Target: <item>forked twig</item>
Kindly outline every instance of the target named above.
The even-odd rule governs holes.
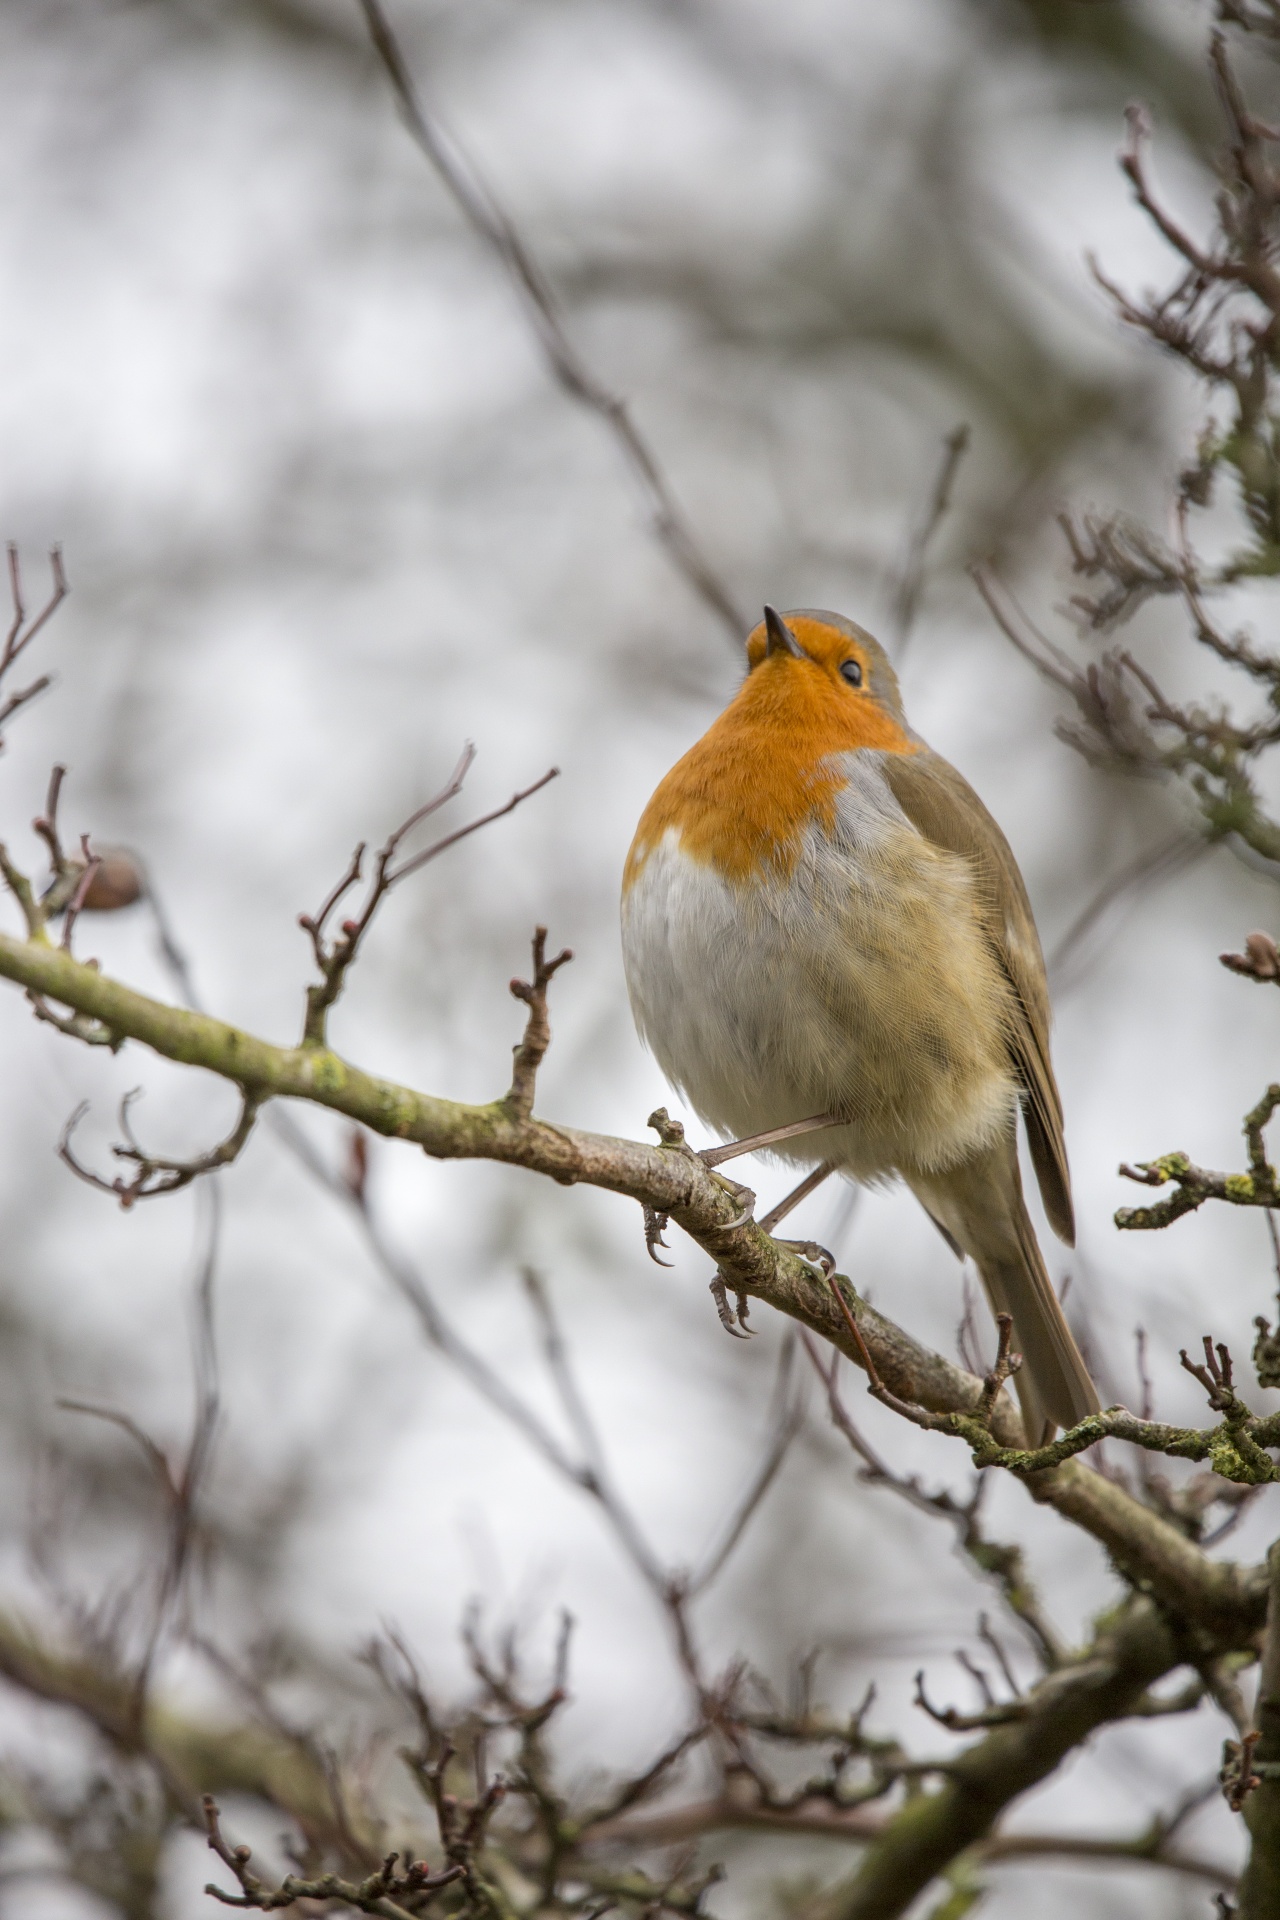
[[[77,1176],[96,1189],[115,1195],[126,1210],[139,1200],[172,1193],[236,1160],[248,1141],[265,1097],[261,1092],[241,1088],[241,1112],[231,1132],[211,1150],[187,1160],[170,1159],[144,1150],[133,1136],[129,1110],[141,1094],[141,1089],[130,1090],[122,1099],[118,1119],[126,1140],[110,1149],[116,1158],[131,1163],[136,1170],[129,1179],[120,1174],[110,1181],[79,1162],[71,1149],[72,1136],[88,1110],[88,1101],[79,1104],[66,1123],[59,1141],[58,1155]]]
[[[406,1856],[402,1872],[395,1871],[402,1856],[396,1852],[389,1853],[376,1871],[361,1882],[351,1882],[332,1872],[310,1879],[290,1874],[276,1887],[268,1887],[251,1870],[252,1849],[243,1845],[231,1846],[222,1835],[218,1805],[211,1795],[205,1795],[202,1802],[208,1845],[235,1876],[241,1892],[233,1895],[213,1884],[206,1884],[205,1892],[223,1905],[265,1911],[282,1909],[303,1901],[338,1901],[361,1912],[382,1916],[387,1920],[412,1920],[419,1899],[462,1878],[467,1870],[461,1865],[451,1865],[433,1874],[427,1863]],[[401,1904],[406,1900],[414,1902],[414,1909]]]
[[[358,845],[346,870],[315,915],[300,914],[297,923],[308,933],[321,980],[307,989],[303,1045],[320,1048],[327,1044],[327,1015],[342,991],[362,941],[384,899],[401,882],[457,843],[509,813],[559,775],[554,767],[526,788],[514,793],[508,801],[396,864],[406,835],[459,794],[476,752],[468,742],[445,786],[395,828],[377,854],[366,897],[358,914],[343,921],[336,937],[328,939],[326,926],[339,904],[362,878],[366,843]]]
[[[510,983],[510,993],[529,1008],[523,1037],[514,1049],[511,1087],[506,1097],[506,1105],[515,1117],[526,1120],[532,1113],[537,1072],[550,1045],[551,1035],[548,1008],[548,986],[559,968],[573,959],[572,951],[566,948],[550,961],[545,956],[547,929],[540,926],[535,929],[532,946],[533,978],[530,983],[513,978]]]
[[[52,586],[49,598],[37,615],[28,623],[26,612],[18,547],[10,541],[7,548],[8,572],[12,611],[11,619],[0,654],[0,729],[21,708],[49,686],[52,676],[42,675],[26,687],[5,696],[3,686],[4,678],[14,663],[43,629],[69,592],[60,549],[57,545],[49,552]],[[3,745],[3,737],[0,733],[0,749]]]

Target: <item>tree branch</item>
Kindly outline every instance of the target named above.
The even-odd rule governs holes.
[[[1250,1855],[1241,1883],[1239,1920],[1267,1920],[1280,1909],[1280,1543],[1275,1543],[1269,1554],[1270,1579],[1267,1618],[1255,1713],[1258,1739],[1246,1751],[1243,1811],[1251,1839]]]
[[[822,1920],[888,1920],[903,1913],[934,1877],[967,1850],[984,1842],[1008,1805],[1054,1771],[1067,1754],[1101,1726],[1127,1715],[1148,1688],[1185,1659],[1185,1650],[1158,1607],[1138,1599],[1101,1632],[1086,1656],[1047,1677],[1025,1698],[1025,1711],[1016,1722],[998,1727],[951,1762],[941,1785],[910,1800],[889,1820],[851,1882],[822,1902]]]
[[[733,1195],[686,1144],[657,1147],[512,1115],[504,1097],[481,1107],[432,1096],[365,1073],[327,1048],[276,1046],[208,1015],[156,1002],[46,943],[0,934],[0,975],[148,1046],[162,1056],[230,1079],[260,1100],[295,1097],[335,1110],[383,1135],[412,1142],[437,1159],[483,1158],[527,1168],[568,1185],[583,1182],[628,1196],[671,1217],[712,1259],[731,1289],[759,1298],[810,1328],[860,1365],[869,1351],[883,1389],[928,1413],[971,1443],[983,1462],[1018,1470],[1035,1500],[1052,1505],[1095,1535],[1131,1577],[1161,1595],[1179,1614],[1196,1616],[1212,1629],[1245,1642],[1263,1617],[1265,1587],[1257,1578],[1211,1560],[1169,1522],[1069,1456],[1108,1434],[1235,1468],[1236,1454],[1217,1447],[1217,1428],[1201,1433],[1141,1421],[1122,1408],[1094,1418],[1049,1448],[1026,1453],[1016,1412],[1004,1394],[995,1402],[989,1426],[975,1418],[984,1396],[984,1382],[920,1344],[854,1294],[851,1308],[861,1340],[853,1339],[843,1311],[819,1270],[742,1217]]]
[[[883,1813],[864,1807],[840,1808],[818,1797],[787,1809],[762,1805],[750,1781],[735,1777],[717,1797],[603,1824],[591,1832],[591,1841],[636,1845],[674,1845],[724,1831],[763,1832],[845,1840],[855,1845],[874,1844],[885,1836],[890,1822]],[[983,1865],[1057,1859],[1105,1866],[1125,1861],[1164,1868],[1230,1892],[1238,1881],[1228,1867],[1171,1845],[1173,1822],[1157,1820],[1147,1830],[1131,1835],[1093,1835],[1033,1831],[993,1834],[975,1849]]]
[[[1280,1181],[1266,1154],[1263,1133],[1280,1103],[1280,1084],[1272,1084],[1244,1120],[1244,1130],[1250,1166],[1249,1172],[1228,1174],[1199,1168],[1182,1152],[1171,1153],[1149,1163],[1121,1164],[1120,1171],[1125,1178],[1156,1188],[1173,1184],[1177,1190],[1169,1197],[1148,1208],[1121,1208],[1115,1215],[1115,1225],[1121,1229],[1146,1230],[1163,1228],[1212,1199],[1238,1206],[1280,1207]]]
[[[230,1846],[222,1836],[217,1804],[211,1795],[204,1795],[203,1805],[208,1845],[234,1874],[242,1892],[234,1896],[209,1883],[204,1890],[222,1905],[266,1911],[282,1909],[304,1900],[333,1900],[388,1920],[413,1920],[413,1912],[400,1903],[407,1898],[415,1902],[464,1876],[465,1869],[457,1864],[432,1875],[426,1863],[407,1858],[402,1872],[396,1872],[399,1853],[388,1853],[380,1868],[360,1883],[350,1882],[331,1872],[313,1879],[288,1874],[278,1887],[267,1888],[250,1869],[251,1850],[246,1846]]]

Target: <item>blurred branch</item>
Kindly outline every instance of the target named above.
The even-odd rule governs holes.
[[[896,1912],[958,1853],[976,1849],[991,1862],[1052,1855],[1129,1858],[1230,1885],[1230,1875],[1171,1846],[1186,1810],[1164,1817],[1139,1836],[1003,1835],[991,1831],[1012,1799],[1054,1769],[1064,1750],[1107,1722],[1142,1710],[1152,1684],[1187,1658],[1180,1636],[1151,1603],[1138,1598],[1107,1617],[1095,1642],[1025,1696],[1025,1717],[947,1761],[910,1762],[895,1745],[861,1733],[862,1709],[850,1722],[816,1716],[802,1700],[797,1718],[752,1715],[736,1705],[731,1691],[706,1704],[730,1742],[723,1783],[714,1798],[646,1813],[637,1810],[708,1729],[698,1724],[594,1811],[573,1811],[548,1772],[542,1731],[567,1694],[563,1634],[550,1691],[530,1698],[521,1691],[510,1645],[495,1664],[469,1634],[474,1669],[483,1686],[481,1708],[445,1719],[430,1705],[404,1648],[398,1673],[377,1653],[372,1663],[420,1720],[422,1744],[404,1755],[438,1813],[447,1871],[459,1883],[474,1875],[474,1906],[496,1920],[489,1901],[506,1871],[534,1877],[559,1901],[562,1880],[598,1893],[610,1886],[631,1904],[654,1892],[643,1876],[606,1874],[593,1863],[597,1849],[675,1845],[726,1827],[839,1837],[871,1848],[852,1890],[837,1894],[837,1913]],[[363,1911],[386,1912],[361,1900],[410,1898],[408,1889],[379,1884],[377,1874],[392,1875],[397,1861],[382,1855],[376,1832],[346,1833],[335,1825],[333,1786],[307,1740],[269,1716],[264,1728],[176,1720],[153,1702],[140,1729],[130,1711],[128,1689],[94,1664],[63,1660],[0,1615],[0,1667],[25,1690],[82,1712],[122,1751],[154,1758],[182,1794],[246,1792],[299,1823],[310,1844],[382,1864],[361,1883],[361,1898],[325,1873],[307,1869],[268,1889],[248,1873],[248,1853],[216,1848],[240,1881],[239,1903],[257,1907],[288,1905],[285,1897],[344,1900]],[[835,1771],[827,1780],[782,1796],[740,1742],[757,1728],[763,1737],[833,1746]],[[506,1731],[517,1744],[505,1771],[508,1800],[526,1808],[524,1822],[485,1831],[502,1797],[483,1759],[484,1744]],[[886,1814],[867,1809],[898,1781],[933,1776],[941,1783]],[[840,1780],[851,1757],[862,1754],[871,1765],[867,1785],[844,1789]],[[898,1905],[876,1908],[865,1894],[891,1883]],[[664,1902],[681,1912],[698,1910],[689,1889]],[[445,1882],[418,1865],[414,1876],[422,1893]],[[473,1798],[459,1798],[458,1785],[475,1766]],[[495,1912],[512,1920],[502,1900]]]
[[[873,1843],[885,1836],[889,1823],[883,1814],[865,1808],[839,1809],[819,1801],[788,1810],[754,1804],[753,1796],[736,1785],[723,1796],[621,1821],[600,1837],[633,1844],[673,1844],[724,1831],[768,1832]],[[1178,1821],[1155,1820],[1147,1830],[1128,1836],[1040,1832],[994,1833],[972,1849],[981,1865],[1057,1860],[1104,1865],[1127,1861],[1159,1867],[1233,1892],[1238,1880],[1228,1867],[1184,1851],[1173,1844]]]
[[[1080,910],[1046,956],[1046,969],[1057,1000],[1064,993],[1064,975],[1094,929],[1121,903],[1132,903],[1140,894],[1163,881],[1181,875],[1208,851],[1207,841],[1182,829],[1155,847],[1142,853],[1102,884]]]
[[[250,1869],[251,1851],[247,1846],[230,1846],[222,1837],[218,1807],[212,1796],[205,1795],[203,1805],[209,1846],[233,1873],[242,1891],[234,1896],[209,1883],[204,1890],[222,1905],[266,1911],[289,1907],[300,1901],[339,1901],[364,1913],[384,1916],[384,1920],[413,1920],[412,1911],[400,1903],[407,1898],[415,1903],[462,1877],[464,1870],[460,1865],[450,1866],[433,1875],[425,1862],[407,1859],[400,1874],[395,1871],[400,1854],[390,1852],[379,1869],[358,1884],[331,1873],[310,1880],[289,1874],[277,1888],[267,1888]]]
[[[1092,1836],[1046,1833],[999,1836],[981,1850],[982,1864],[1056,1859],[1072,1863],[1093,1863],[1103,1866],[1126,1862],[1149,1864],[1233,1893],[1239,1883],[1236,1874],[1223,1864],[1182,1851],[1160,1839],[1153,1842],[1146,1831],[1127,1839],[1104,1835]]]
[[[55,546],[50,553],[52,584],[49,599],[32,620],[27,617],[18,548],[12,541],[7,547],[8,573],[12,611],[11,620],[0,653],[0,748],[4,747],[2,727],[14,714],[50,685],[50,675],[42,675],[22,689],[7,693],[3,683],[16,662],[53,616],[69,591],[64,571],[60,548]]]
[[[370,1197],[363,1137],[355,1175],[335,1173],[286,1112],[274,1114],[275,1131],[323,1188],[352,1210],[374,1260],[412,1310],[429,1342],[448,1359],[494,1411],[513,1425],[549,1468],[595,1502],[623,1549],[668,1616],[687,1669],[693,1656],[684,1614],[685,1603],[710,1584],[705,1560],[701,1572],[686,1579],[665,1568],[614,1484],[599,1435],[573,1374],[564,1335],[554,1314],[545,1283],[532,1270],[524,1269],[523,1278],[539,1321],[544,1350],[560,1402],[580,1451],[572,1453],[539,1415],[460,1335],[440,1307],[421,1273],[392,1245]],[[797,1427],[781,1413],[767,1440],[762,1461],[733,1523],[732,1538],[707,1553],[716,1562],[711,1577],[720,1570],[769,1487],[789,1440]]]
[[[692,1597],[702,1592],[715,1580],[739,1544],[784,1463],[790,1449],[804,1422],[804,1402],[800,1393],[792,1389],[790,1379],[794,1349],[790,1337],[781,1346],[773,1399],[774,1409],[764,1447],[757,1466],[725,1524],[718,1542],[710,1547],[700,1564],[687,1578],[686,1591]]]
[[[182,1801],[193,1805],[199,1790],[258,1797],[312,1826],[323,1828],[328,1818],[328,1796],[324,1781],[311,1760],[273,1730],[213,1719],[205,1721],[150,1699],[141,1728],[136,1715],[136,1675],[111,1668],[96,1648],[90,1651],[58,1646],[51,1636],[10,1612],[0,1612],[0,1675],[30,1697],[73,1710],[91,1725],[120,1755],[136,1756],[143,1750],[157,1761],[166,1779],[181,1783]]]
[[[1242,1785],[1238,1794],[1251,1839],[1250,1855],[1240,1886],[1239,1920],[1263,1920],[1280,1907],[1280,1542],[1273,1543],[1269,1553],[1270,1582],[1268,1608],[1255,1709],[1255,1731],[1243,1736],[1240,1751]]]
[[[740,647],[750,624],[711,564],[678,502],[653,448],[634,421],[627,403],[604,384],[570,339],[551,287],[516,225],[476,167],[428,112],[380,0],[360,0],[374,50],[386,73],[406,127],[477,234],[494,253],[519,296],[553,377],[565,392],[597,415],[611,432],[650,506],[653,530],[675,566],[702,601],[716,613],[735,647]]]
[[[586,1466],[572,1457],[545,1422],[457,1332],[440,1307],[422,1274],[392,1245],[371,1204],[362,1174],[355,1181],[332,1170],[288,1113],[280,1109],[272,1114],[273,1130],[315,1180],[352,1211],[373,1259],[412,1311],[428,1341],[446,1357],[495,1411],[508,1420],[546,1463],[584,1491],[589,1491]]]
[[[536,1412],[516,1394],[481,1354],[463,1340],[441,1309],[423,1275],[391,1243],[373,1205],[369,1189],[369,1158],[366,1134],[357,1126],[350,1135],[347,1167],[335,1171],[288,1112],[277,1107],[268,1117],[271,1130],[313,1180],[351,1213],[372,1258],[413,1313],[426,1339],[452,1363],[492,1409],[511,1424],[553,1470],[588,1492],[588,1468],[572,1458]],[[161,954],[187,1007],[202,1012],[189,962],[150,875],[144,888],[156,925]]]
[[[213,1319],[214,1292],[221,1235],[221,1197],[216,1182],[204,1188],[209,1220],[195,1278],[193,1342],[194,1405],[190,1435],[180,1458],[175,1462],[133,1418],[117,1410],[63,1397],[58,1403],[64,1409],[100,1419],[119,1428],[136,1444],[155,1477],[166,1506],[166,1540],[141,1653],[134,1668],[131,1686],[130,1730],[133,1741],[144,1746],[151,1680],[160,1646],[184,1592],[197,1535],[198,1501],[207,1474],[220,1414],[217,1356]]]
[[[719,1789],[710,1798],[592,1822],[586,1831],[593,1843],[674,1844],[724,1828],[845,1838],[868,1849],[853,1881],[817,1898],[813,1911],[827,1920],[904,1914],[928,1884],[962,1857],[985,1863],[1052,1855],[1126,1858],[1169,1867],[1230,1888],[1230,1871],[1177,1849],[1174,1843],[1183,1823],[1218,1785],[1200,1786],[1136,1836],[1001,1835],[997,1824],[1015,1799],[1051,1771],[1074,1742],[1116,1718],[1192,1710],[1204,1693],[1198,1681],[1168,1700],[1155,1700],[1150,1686],[1185,1660],[1187,1651],[1156,1607],[1137,1597],[1103,1619],[1091,1644],[1071,1655],[1014,1703],[1016,1711],[998,1714],[997,1730],[947,1760],[910,1761],[896,1744],[867,1737],[862,1727],[870,1696],[849,1722],[812,1710],[806,1687],[792,1712],[751,1713],[729,1700],[723,1714],[735,1743]],[[831,1749],[830,1771],[789,1794],[781,1792],[741,1738],[751,1734],[796,1746],[827,1744]],[[912,1786],[901,1806],[885,1812],[872,1804],[907,1781]],[[846,1782],[843,1771],[855,1755],[867,1764],[866,1776]]]
[[[908,1800],[869,1849],[857,1873],[845,1888],[836,1888],[822,1903],[823,1920],[878,1920],[903,1913],[932,1880],[969,1848],[982,1845],[1009,1802],[1052,1773],[1068,1752],[1095,1729],[1129,1713],[1155,1682],[1185,1657],[1162,1612],[1148,1601],[1136,1599],[1105,1623],[1084,1653],[1041,1681],[1026,1696],[1018,1720],[999,1726],[950,1762],[937,1790]]]
[[[538,1322],[543,1352],[559,1402],[580,1448],[583,1462],[579,1483],[598,1502],[627,1555],[645,1582],[666,1605],[672,1578],[664,1568],[620,1494],[609,1470],[601,1438],[583,1397],[570,1361],[567,1345],[543,1280],[531,1267],[521,1270],[526,1292]]]
[[[1046,1671],[1060,1664],[1065,1652],[1043,1610],[1029,1577],[1021,1548],[989,1540],[981,1528],[980,1507],[988,1482],[978,1475],[970,1499],[962,1504],[946,1489],[929,1492],[916,1476],[897,1473],[875,1450],[851,1417],[839,1391],[838,1376],[841,1355],[833,1349],[825,1362],[809,1335],[801,1333],[802,1345],[825,1390],[832,1423],[848,1442],[863,1464],[859,1477],[864,1484],[886,1487],[919,1511],[949,1521],[955,1529],[957,1544],[982,1576],[995,1581],[1008,1608],[1030,1636]]]
[[[926,563],[931,544],[950,508],[955,481],[971,440],[971,429],[962,422],[945,437],[943,454],[926,512],[911,540],[899,585],[895,607],[896,659],[900,663],[913,631],[925,580]]]
[[[1151,181],[1150,128],[1141,108],[1130,108],[1120,164],[1146,217],[1176,256],[1177,278],[1166,293],[1133,299],[1091,262],[1093,273],[1122,320],[1189,369],[1210,397],[1223,402],[1229,418],[1208,417],[1177,484],[1168,539],[1119,512],[1060,517],[1073,570],[1085,586],[1071,598],[1070,610],[1083,637],[1110,636],[1153,599],[1168,598],[1181,606],[1195,642],[1243,677],[1242,686],[1266,702],[1258,717],[1240,717],[1220,699],[1177,702],[1164,692],[1160,677],[1123,646],[1107,645],[1083,670],[1033,627],[985,569],[974,574],[987,605],[1011,642],[1075,704],[1076,716],[1058,723],[1057,732],[1093,764],[1107,771],[1175,782],[1193,803],[1202,835],[1273,873],[1280,872],[1280,825],[1270,809],[1263,758],[1280,744],[1280,653],[1218,623],[1210,601],[1242,581],[1280,575],[1280,440],[1275,431],[1280,344],[1280,134],[1248,107],[1221,33],[1210,42],[1209,63],[1226,128],[1214,222],[1207,237],[1199,240],[1167,209]],[[1192,516],[1210,506],[1221,478],[1230,483],[1242,536],[1210,565],[1197,554],[1191,535]],[[1266,32],[1267,8],[1224,6],[1219,15],[1247,31]]]
[[[1257,4],[1250,4],[1250,0],[1217,0],[1217,17],[1222,23],[1236,25],[1247,31],[1272,39],[1280,39],[1280,7],[1275,0],[1257,0]]]

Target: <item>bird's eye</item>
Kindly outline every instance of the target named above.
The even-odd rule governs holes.
[[[850,684],[854,686],[861,686],[863,679],[863,670],[859,661],[855,659],[849,659],[842,663],[839,670],[843,678]]]

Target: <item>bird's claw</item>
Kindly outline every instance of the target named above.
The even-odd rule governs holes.
[[[662,1236],[669,1222],[669,1216],[646,1203],[643,1207],[645,1242],[649,1256],[654,1263],[662,1267],[671,1268],[673,1264],[660,1258],[657,1249],[662,1248],[666,1249],[668,1244]]]
[[[779,1240],[777,1244],[796,1254],[809,1264],[818,1268],[826,1279],[836,1271],[836,1262],[834,1256],[818,1243],[811,1241]]]
[[[748,1325],[749,1301],[745,1294],[735,1291],[735,1308],[729,1308],[726,1284],[723,1277],[718,1273],[710,1284],[710,1289],[721,1325],[733,1337],[740,1339],[750,1338],[753,1331]]]
[[[733,1219],[718,1226],[718,1231],[735,1229],[753,1221],[756,1202],[756,1194],[753,1190],[741,1183],[735,1182],[718,1173],[713,1173],[714,1179],[739,1203],[740,1211]]]

